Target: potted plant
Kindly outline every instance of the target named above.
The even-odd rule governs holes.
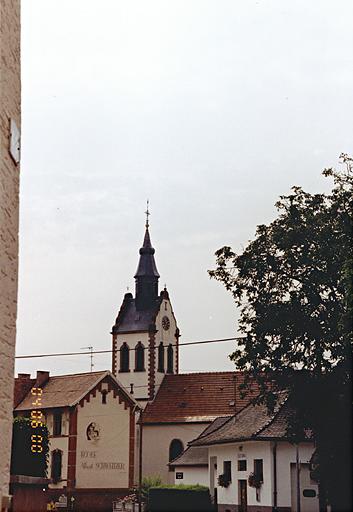
[[[249,486],[254,488],[259,489],[261,486],[263,482],[262,481],[258,475],[254,473],[250,473],[249,477],[248,478],[248,482]]]
[[[222,487],[227,488],[229,486],[230,482],[229,478],[228,476],[224,474],[220,474],[218,477],[218,485]]]

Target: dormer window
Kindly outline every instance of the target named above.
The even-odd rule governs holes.
[[[120,349],[120,372],[129,372],[130,370],[130,351],[128,346],[126,342],[124,342]]]
[[[142,343],[140,342],[139,341],[135,348],[135,370],[136,372],[140,372],[145,371],[145,349]]]

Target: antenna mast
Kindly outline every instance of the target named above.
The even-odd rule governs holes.
[[[89,350],[90,352],[90,360],[91,358],[90,366],[90,370],[92,373],[94,365],[93,360],[93,346],[89,346],[87,347],[82,347],[81,350]]]

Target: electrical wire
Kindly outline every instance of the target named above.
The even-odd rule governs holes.
[[[40,354],[27,355],[23,355],[15,356],[16,359],[44,358],[47,357],[55,357],[74,356],[78,355],[103,354],[116,352],[112,349],[108,350],[100,350],[84,352],[80,351],[81,352],[54,353]],[[233,341],[238,341],[246,338],[242,336],[240,337],[236,337],[219,339],[207,340],[196,341],[164,345],[167,346],[172,346],[177,347],[203,344],[214,343],[226,342]],[[157,350],[159,346],[155,345],[154,347],[148,347],[144,350]],[[130,348],[130,350],[138,350],[135,348]]]

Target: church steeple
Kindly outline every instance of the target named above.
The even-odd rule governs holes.
[[[139,251],[140,257],[138,267],[135,276],[135,289],[136,309],[139,310],[149,309],[153,307],[158,296],[158,280],[160,276],[157,269],[154,257],[155,250],[152,246],[149,231],[149,222],[148,218],[150,214],[148,208],[148,201],[147,204],[145,234],[143,244]]]

